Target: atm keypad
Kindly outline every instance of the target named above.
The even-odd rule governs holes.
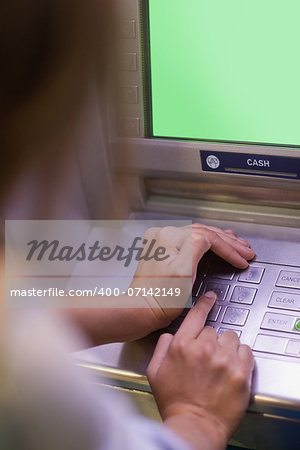
[[[207,325],[212,326],[219,335],[228,330],[236,332],[241,338],[242,343],[250,345],[255,352],[296,358],[300,358],[300,268],[289,267],[285,271],[285,266],[273,264],[265,264],[257,261],[250,264],[246,270],[242,271],[236,269],[213,255],[209,255],[206,259],[202,260],[198,268],[198,275],[192,291],[193,301],[208,291],[214,291],[217,296],[216,302],[208,316]]]

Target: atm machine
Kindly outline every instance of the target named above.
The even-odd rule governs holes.
[[[298,449],[300,436],[300,116],[299,5],[293,0],[278,2],[267,0],[227,0],[123,0],[120,5],[121,27],[120,100],[117,123],[111,129],[111,144],[120,167],[126,167],[134,185],[135,200],[133,218],[142,219],[186,218],[224,228],[233,228],[238,235],[247,239],[257,254],[246,271],[238,271],[209,254],[203,261],[192,294],[199,295],[212,288],[218,295],[217,302],[210,314],[208,323],[220,334],[226,329],[236,330],[242,342],[250,345],[256,358],[251,403],[245,418],[232,443],[248,449]],[[145,370],[155,344],[153,336],[134,343],[105,345],[75,355],[79,364],[101,379],[101,383],[130,393],[147,413],[153,416],[157,415],[145,374]],[[178,322],[171,325],[175,331]]]

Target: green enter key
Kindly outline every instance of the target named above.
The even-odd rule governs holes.
[[[298,320],[297,318],[294,326],[294,330],[300,332],[300,318],[298,318]]]

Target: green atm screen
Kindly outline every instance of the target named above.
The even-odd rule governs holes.
[[[300,145],[300,0],[149,0],[150,46],[153,136],[163,137],[294,145]]]

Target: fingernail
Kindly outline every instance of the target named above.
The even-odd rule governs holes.
[[[243,244],[249,245],[247,241],[246,240],[241,238],[237,238],[238,241]]]
[[[216,299],[217,295],[212,291],[209,291],[205,293],[204,296],[209,297],[207,298],[212,298]]]
[[[246,250],[248,254],[255,254],[255,253],[251,248],[247,248]]]
[[[248,262],[245,258],[243,261],[243,264],[238,268],[243,269],[247,269],[249,267],[249,263]],[[251,259],[250,257],[249,259]]]

